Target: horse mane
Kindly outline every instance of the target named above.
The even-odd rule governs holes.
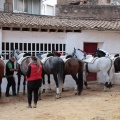
[[[119,57],[119,54],[115,54],[114,58],[115,57]]]
[[[94,57],[102,57],[106,55],[107,54],[103,51],[98,49],[99,50],[96,50]]]
[[[55,56],[61,57],[59,56],[63,55],[59,52],[55,50],[52,51],[52,52],[54,55]]]
[[[32,55],[29,53],[25,53],[23,56],[23,57],[30,56]]]
[[[54,54],[52,53],[48,53],[46,57],[54,56]]]
[[[73,57],[72,55],[68,55],[67,54],[66,59],[70,58],[74,58]]]

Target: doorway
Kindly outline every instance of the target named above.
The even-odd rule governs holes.
[[[98,43],[84,43],[84,51],[88,54],[90,54],[94,56],[95,52],[97,49],[97,47]],[[97,73],[89,73],[87,77],[87,81],[93,81],[97,80]]]

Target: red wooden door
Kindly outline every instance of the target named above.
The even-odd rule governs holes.
[[[97,43],[84,43],[84,50],[87,54],[91,54],[94,55],[96,50],[97,50]],[[97,73],[89,73],[87,77],[87,81],[95,81],[97,78]]]

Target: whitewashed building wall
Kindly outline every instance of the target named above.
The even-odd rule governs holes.
[[[20,31],[8,31],[0,30],[0,38],[1,42],[21,42],[42,43],[61,43],[66,44],[66,52],[68,53],[72,53],[74,47],[77,48],[83,49],[83,43],[86,42],[93,42],[98,43],[98,47],[102,48],[109,52],[110,53],[120,53],[120,49],[119,45],[120,41],[120,32],[100,31],[82,31],[81,33],[67,32],[69,33],[61,32],[62,33],[54,32],[38,32]],[[67,88],[72,87],[72,89],[75,85],[75,83],[71,76],[68,75],[66,78],[65,87]],[[6,84],[6,78],[3,78],[3,82],[2,87],[3,92],[5,92]],[[118,82],[115,83],[120,83],[119,80],[118,73],[117,76],[114,77],[114,80]],[[102,76],[98,75],[98,80],[102,82],[104,82]],[[54,84],[54,81],[51,75],[52,84]],[[22,86],[23,86],[21,82],[21,92],[22,90]],[[16,78],[16,73],[15,76]],[[17,78],[16,79],[17,81]]]
[[[0,11],[4,11],[4,6],[5,0],[0,0]]]
[[[98,43],[98,48],[101,48],[107,51],[112,54],[120,53],[120,49],[119,45],[120,41],[120,31],[113,32],[111,31],[83,31],[80,33],[67,33],[66,46],[66,52],[70,53],[72,52],[74,47],[78,48],[83,49],[83,43],[86,42],[94,43]]]
[[[48,15],[55,16],[55,7],[57,3],[57,0],[52,0],[52,3],[51,0],[47,0],[41,4],[41,14],[44,15]]]

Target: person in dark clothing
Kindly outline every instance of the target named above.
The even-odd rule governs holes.
[[[16,85],[14,77],[14,71],[18,71],[15,69],[14,68],[14,62],[16,61],[15,57],[12,56],[10,60],[6,63],[6,73],[7,83],[8,81],[6,89],[6,95],[5,93],[6,97],[9,97],[10,96],[9,91],[9,90],[12,85],[12,92],[13,96],[16,96]]]
[[[28,70],[26,75],[27,85],[27,91],[28,97],[27,95],[28,99],[28,108],[32,108],[31,104],[32,100],[32,91],[34,94],[34,106],[32,107],[36,108],[37,107],[38,95],[39,88],[41,87],[42,81],[42,66],[40,62],[39,58],[33,56],[32,58],[31,56],[31,60],[28,66]]]

